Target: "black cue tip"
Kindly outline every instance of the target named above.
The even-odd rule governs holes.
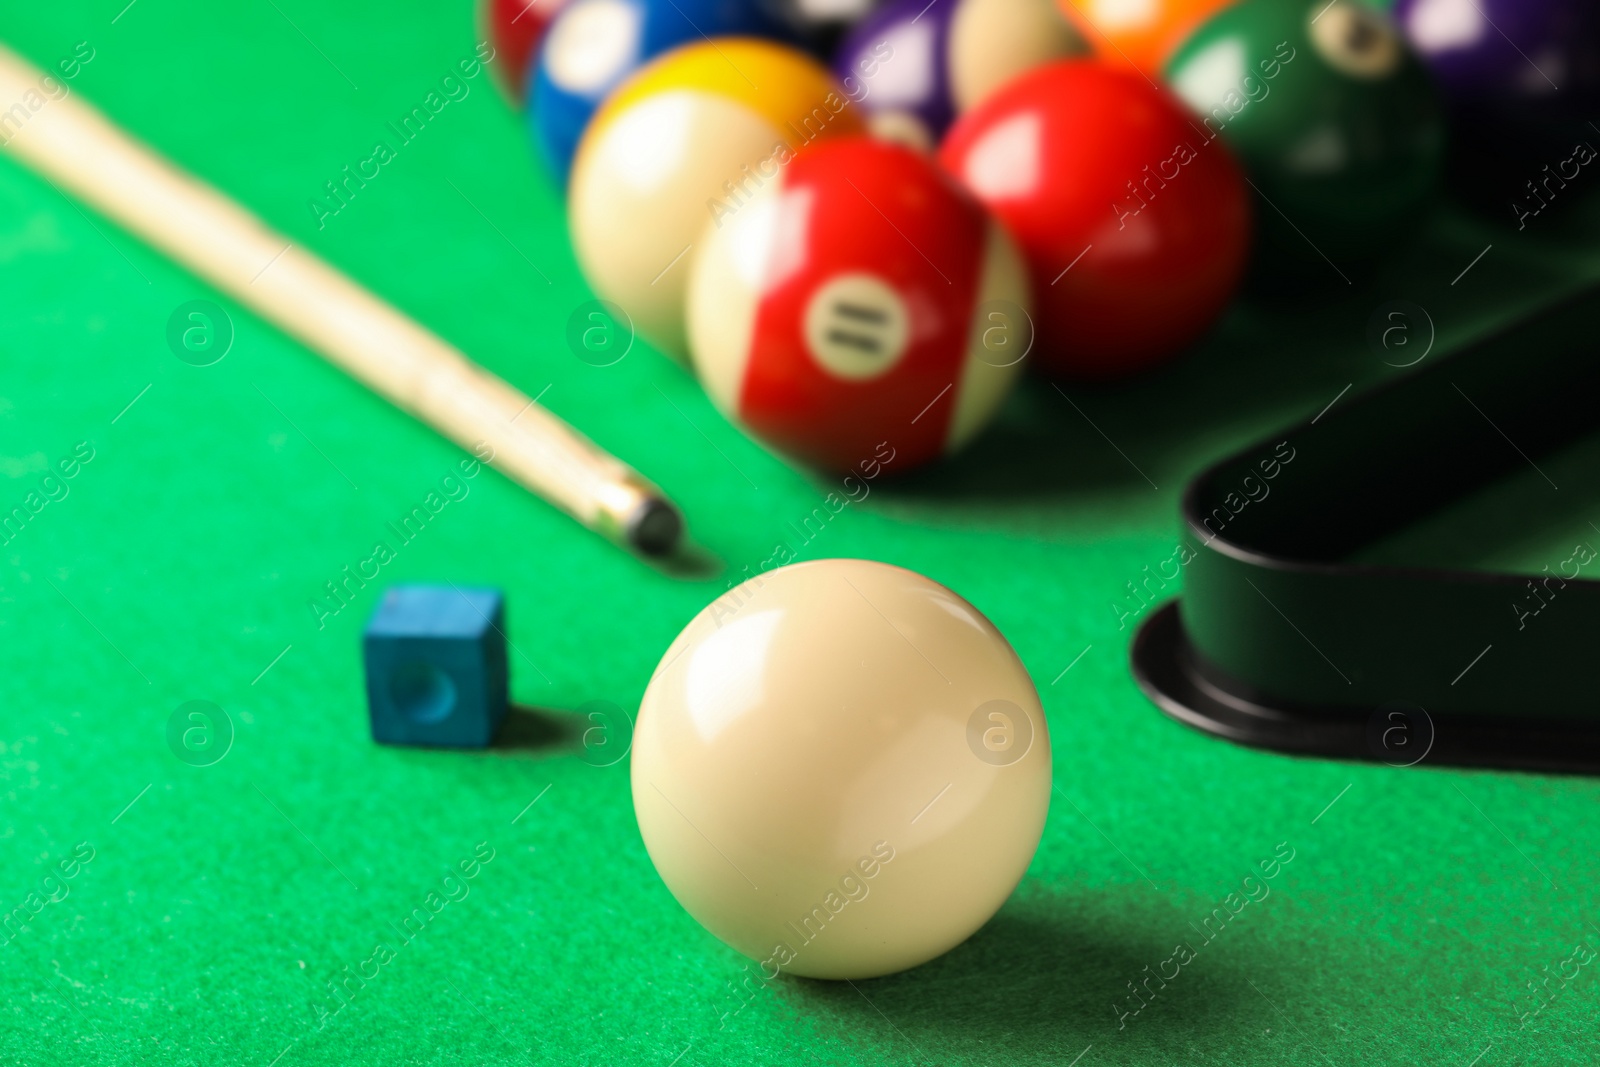
[[[685,525],[681,514],[675,506],[662,498],[651,498],[642,503],[630,519],[625,533],[627,541],[635,550],[648,557],[657,558],[672,555],[683,536]]]

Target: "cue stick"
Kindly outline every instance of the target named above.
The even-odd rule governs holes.
[[[683,528],[680,512],[656,487],[538,404],[310,252],[269,228],[250,212],[139,143],[74,94],[49,99],[44,74],[0,44],[0,138],[9,153],[272,322],[407,412],[597,532],[648,555],[665,555],[674,549]]]

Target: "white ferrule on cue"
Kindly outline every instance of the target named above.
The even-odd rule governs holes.
[[[46,75],[0,45],[0,148],[265,317],[400,407],[533,491],[610,538],[651,551],[650,537],[675,539],[677,513],[651,484],[518,390],[472,363],[460,352],[310,252],[265,225],[251,213],[134,140],[75,94],[51,98]],[[44,100],[36,109],[23,101]]]

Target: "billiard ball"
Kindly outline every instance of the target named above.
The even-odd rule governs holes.
[[[1478,0],[1471,4],[1405,0],[1394,10],[1399,25],[1441,88],[1451,118],[1449,174],[1455,189],[1498,213],[1510,208],[1520,230],[1548,207],[1571,208],[1581,201],[1563,192],[1583,161],[1594,154],[1595,128],[1589,124],[1600,112],[1600,6],[1589,0]]]
[[[1573,207],[1578,201],[1562,192],[1584,157],[1592,155],[1596,129],[1589,123],[1600,115],[1600,6],[1592,0],[1452,0],[1403,0],[1394,10],[1398,24],[1439,85],[1449,113],[1451,134],[1449,176],[1455,189],[1499,212],[1509,204],[1520,228],[1548,207]]]
[[[897,145],[854,136],[807,148],[785,167],[755,172],[740,195],[729,198],[704,231],[691,271],[687,308],[692,365],[716,404],[773,448],[820,468],[849,474],[884,448],[892,450],[894,471],[904,471],[962,446],[992,417],[1021,369],[1029,339],[1026,274],[1011,241],[976,201],[922,154]]]
[[[571,0],[554,20],[545,36],[533,77],[529,115],[530,132],[556,179],[565,183],[581,135],[600,104],[627,76],[658,55],[687,42],[733,35],[780,37],[787,32],[781,23],[766,14],[764,6],[744,0]]]
[[[1235,290],[1247,260],[1251,214],[1244,180],[1227,147],[1204,137],[1182,103],[1138,74],[1090,60],[1067,60],[1041,67],[1013,81],[952,126],[938,158],[1004,222],[1028,261],[1039,338],[1032,358],[1044,371],[1072,378],[1114,378],[1146,369],[1178,353],[1213,324]]]
[[[1429,78],[1387,15],[1352,0],[1241,0],[1200,27],[1166,65],[1166,78],[1174,90],[1195,109],[1205,137],[1217,137],[1237,153],[1267,206],[1260,211],[1263,262],[1292,268],[1297,262],[1326,273],[1373,258],[1411,228],[1439,177],[1445,132],[1441,108]]]
[[[1552,111],[1570,117],[1592,111],[1600,94],[1600,7],[1591,0],[1400,0],[1393,12],[1406,37],[1434,75],[1447,99],[1478,112],[1491,112],[1536,122]]]
[[[1105,62],[1134,69],[1148,77],[1158,77],[1164,62],[1189,34],[1213,14],[1236,0],[1123,0],[1057,0],[1068,18]]]
[[[600,109],[580,143],[570,180],[568,221],[578,261],[597,294],[623,308],[641,332],[670,354],[682,354],[687,260],[707,221],[751,173],[786,164],[804,144],[864,129],[854,109],[820,63],[793,48],[750,38],[726,38],[674,50],[652,62],[623,84]]]
[[[568,0],[482,0],[480,7],[480,30],[494,49],[496,58],[492,66],[498,82],[508,98],[519,106],[526,102],[530,68],[539,43],[551,21]]]
[[[879,135],[932,151],[955,116],[973,107],[1018,74],[1049,61],[1088,51],[1052,0],[950,0],[931,7],[926,0],[890,0],[851,31],[834,60],[834,73],[854,101],[868,113],[870,127]]]
[[[795,30],[805,46],[815,54],[824,57],[831,56],[838,45],[841,36],[875,8],[881,0],[770,0],[770,6]]]
[[[978,610],[946,587],[907,570],[861,559],[798,563],[764,573],[719,598],[693,619],[667,650],[643,698],[633,739],[631,781],[636,816],[649,857],[672,895],[707,930],[760,965],[762,977],[869,978],[913,967],[955,947],[988,921],[1018,884],[1040,841],[1051,792],[1050,740],[1035,688],[1010,644]]]

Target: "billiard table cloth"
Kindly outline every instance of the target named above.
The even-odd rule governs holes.
[[[1375,276],[1327,274],[1302,300],[1246,298],[1186,360],[1139,381],[1095,388],[1027,380],[994,428],[958,459],[851,491],[775,457],[719,416],[687,372],[640,341],[615,365],[594,366],[568,348],[568,318],[588,300],[554,192],[487,69],[465,75],[482,41],[468,4],[99,0],[8,11],[0,37],[116,120],[409,312],[659,482],[685,509],[695,548],[669,568],[635,560],[491,471],[458,479],[461,453],[271,327],[7,159],[0,166],[0,513],[25,515],[0,534],[0,954],[0,1062],[274,1065],[573,1064],[1484,1064],[1591,1062],[1598,1056],[1600,783],[1588,778],[1348,763],[1272,755],[1206,737],[1161,715],[1131,681],[1126,655],[1136,625],[1183,584],[1174,572],[1179,494],[1213,460],[1390,376],[1431,342],[1430,360],[1600,278],[1600,203],[1575,181],[1566,215],[1515,220],[1446,198]],[[683,912],[655,875],[634,823],[625,756],[596,757],[594,725],[625,751],[627,722],[668,642],[705,603],[774,560],[879,559],[923,572],[966,596],[1009,637],[1039,687],[1051,732],[1056,787],[1038,854],[1009,903],[966,944],[913,971],[869,982],[766,981]],[[444,581],[506,590],[514,712],[495,747],[471,752],[377,746],[369,739],[358,636],[385,585]],[[1388,553],[1535,572],[1599,536],[1592,449],[1563,469],[1561,506],[1508,507],[1503,495],[1389,545]],[[196,299],[222,306],[234,332],[226,356],[206,367],[177,359],[167,337],[174,311]],[[443,502],[364,585],[344,579],[429,494]],[[191,700],[217,706],[218,749],[196,759],[174,714]],[[1374,316],[1399,298],[1415,304],[1405,356],[1368,342]]]

